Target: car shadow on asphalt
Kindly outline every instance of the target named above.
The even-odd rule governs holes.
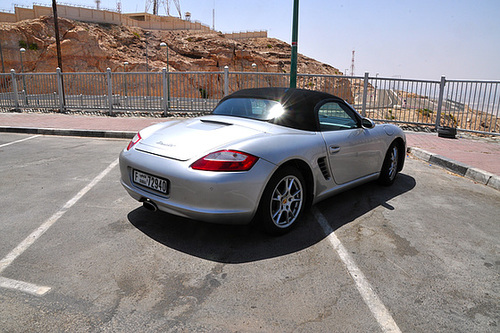
[[[139,230],[152,239],[175,250],[204,259],[222,263],[243,263],[273,258],[300,251],[323,240],[327,236],[311,211],[306,212],[301,223],[287,234],[277,237],[266,235],[255,224],[245,225],[220,225],[201,222],[179,217],[162,212],[152,212],[140,207],[128,213],[128,220]],[[391,187],[383,187],[374,182],[363,185],[332,197],[323,201],[316,206],[326,218],[333,231],[355,220],[379,206],[392,210],[397,208],[390,205],[388,201],[413,189],[417,183],[414,178],[405,174],[400,174]]]

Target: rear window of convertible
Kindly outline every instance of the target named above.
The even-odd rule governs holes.
[[[224,101],[217,106],[212,113],[215,115],[227,115],[248,118],[262,120],[269,120],[274,119],[282,115],[284,112],[283,106],[279,102],[272,100],[252,98],[231,98]]]

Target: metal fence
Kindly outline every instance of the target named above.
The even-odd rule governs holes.
[[[86,73],[61,73],[59,69],[54,73],[20,73],[0,74],[0,109],[45,109],[63,112],[69,110],[99,110],[111,115],[134,111],[167,114],[211,111],[222,97],[240,89],[258,87],[289,87],[289,74],[282,73],[232,72],[226,67],[222,72],[167,72],[166,68],[159,72],[126,73],[122,72]],[[297,84],[299,88],[328,92],[346,100],[362,114],[376,121],[431,127],[446,126],[456,128],[457,130],[500,135],[500,81],[478,81],[448,80],[444,77],[437,81],[394,78],[372,77],[367,73],[363,76],[297,74]]]

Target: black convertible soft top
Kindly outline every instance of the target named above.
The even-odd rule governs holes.
[[[274,100],[279,102],[283,105],[285,112],[282,116],[270,121],[272,122],[281,125],[298,129],[313,131],[317,130],[318,124],[314,110],[317,104],[324,100],[334,100],[343,101],[338,97],[327,93],[309,90],[292,88],[253,88],[238,91],[223,98],[220,102],[233,98],[254,98]]]

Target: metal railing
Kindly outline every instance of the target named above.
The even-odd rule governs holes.
[[[289,87],[290,74],[281,73],[232,72],[227,67],[221,72],[168,72],[165,68],[160,72],[112,72],[108,69],[105,73],[63,73],[58,69],[53,73],[17,73],[13,70],[8,74],[0,74],[0,109],[48,109],[62,112],[68,110],[99,110],[111,115],[131,111],[154,112],[166,115],[174,113],[210,112],[222,97],[240,89],[259,87]],[[500,81],[478,81],[448,80],[444,77],[437,81],[394,78],[372,77],[367,73],[363,76],[298,74],[296,87],[327,92],[345,99],[362,114],[376,121],[423,126],[434,128],[441,126],[453,127],[457,130],[500,135]]]

